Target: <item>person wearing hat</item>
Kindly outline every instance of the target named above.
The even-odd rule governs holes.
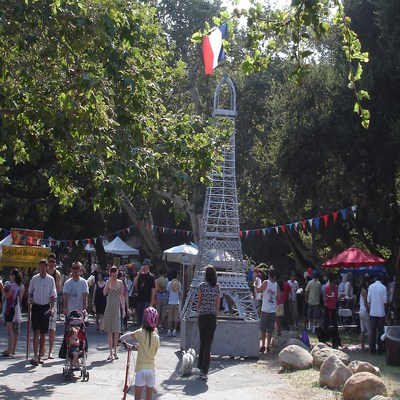
[[[143,314],[144,310],[148,307],[154,307],[155,303],[156,285],[154,276],[150,271],[150,267],[152,266],[151,259],[145,258],[142,263],[142,265],[137,275],[134,280],[134,286],[138,293],[137,298],[137,324],[142,325],[143,319]]]

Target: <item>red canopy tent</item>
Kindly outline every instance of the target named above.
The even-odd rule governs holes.
[[[386,262],[386,260],[357,248],[353,246],[351,247],[322,264],[324,268],[343,268],[369,266],[375,266],[380,265]]]

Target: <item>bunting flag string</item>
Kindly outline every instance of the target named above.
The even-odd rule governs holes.
[[[292,231],[298,232],[313,229],[319,231],[321,227],[327,228],[330,221],[335,225],[340,215],[344,221],[348,219],[351,211],[355,219],[356,217],[357,205],[353,206],[334,211],[334,212],[311,218],[295,222],[291,222],[287,224],[242,231],[240,231],[240,237],[244,238],[266,236],[275,233],[277,234]],[[125,236],[134,233],[136,229],[143,227],[148,230],[152,230],[157,234],[168,236],[182,237],[182,239],[193,239],[193,231],[164,227],[147,223],[140,223],[127,227],[115,232],[98,236],[94,238],[78,239],[55,239],[50,237],[42,240],[39,244],[44,246],[73,248],[74,247],[95,245],[98,239],[102,241],[105,239],[109,241],[113,240],[117,236]],[[4,232],[6,236],[10,234],[11,230],[0,227],[0,232]]]

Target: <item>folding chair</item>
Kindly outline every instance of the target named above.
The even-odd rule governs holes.
[[[355,328],[358,326],[355,323],[353,312],[351,309],[347,308],[339,308],[338,310],[339,326],[343,328]]]

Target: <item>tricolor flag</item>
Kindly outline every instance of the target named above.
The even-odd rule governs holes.
[[[208,75],[212,74],[214,70],[218,65],[220,61],[224,59],[225,55],[222,43],[222,40],[226,38],[227,32],[227,24],[225,23],[220,26],[212,30],[212,32],[203,38],[203,55],[205,70],[205,74]]]

